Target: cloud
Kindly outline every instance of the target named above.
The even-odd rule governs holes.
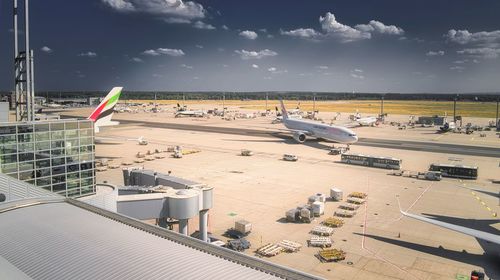
[[[330,68],[327,66],[321,65],[316,67],[319,69],[324,70],[326,70]]]
[[[258,69],[260,67],[258,65],[254,64],[252,64],[252,68]]]
[[[151,75],[153,76],[152,77],[156,78],[160,78],[164,76],[163,75],[155,73]]]
[[[289,36],[302,38],[309,39],[313,39],[321,36],[321,34],[311,28],[305,28],[307,29],[301,28],[298,29],[287,31],[280,30],[280,34],[283,35]]]
[[[224,30],[229,30],[228,26],[224,25],[223,25],[220,27]]]
[[[43,46],[40,50],[43,52],[48,53],[52,53],[53,51],[52,49],[47,46]]]
[[[235,53],[239,54],[241,58],[245,60],[252,59],[260,59],[266,57],[270,57],[278,55],[278,53],[274,51],[267,49],[263,49],[265,50],[257,51],[237,50],[235,50]]]
[[[161,48],[157,48],[156,50],[151,49],[143,51],[142,54],[145,55],[153,56],[166,55],[176,57],[184,56],[186,54],[180,49]]]
[[[438,51],[428,51],[426,54],[426,56],[443,56],[445,53],[445,51],[440,50]]]
[[[353,78],[357,79],[361,79],[361,80],[365,78],[363,74],[362,76],[363,70],[359,69],[356,68],[356,69],[350,71],[350,76]]]
[[[340,39],[345,42],[347,42],[364,39],[371,39],[371,32],[362,31],[341,23],[336,20],[334,14],[327,12],[324,17],[320,15],[319,21],[322,28],[329,36],[335,37]]]
[[[138,57],[137,57],[132,57],[130,60],[134,62],[138,62],[139,63],[144,61],[140,58]]]
[[[194,28],[201,29],[210,30],[214,30],[217,28],[213,26],[213,25],[205,23],[201,21],[196,21],[193,25]]]
[[[263,33],[267,33],[268,32],[266,28],[262,28],[258,30],[261,31]]]
[[[403,35],[405,31],[401,28],[394,25],[386,25],[380,21],[372,20],[367,24],[359,24],[355,26],[356,29],[365,32],[376,32],[381,34],[394,35]]]
[[[193,69],[193,66],[188,65],[184,64],[181,64],[180,67],[188,69]]]
[[[196,48],[203,49],[204,48],[203,45],[195,45]]]
[[[143,13],[163,17],[167,22],[176,23],[185,23],[195,19],[205,18],[206,12],[202,5],[192,1],[172,0],[100,0],[105,4],[116,11],[126,13]]]
[[[462,54],[469,55],[474,57],[487,58],[497,58],[500,54],[500,48],[479,47],[477,48],[470,48],[457,51],[458,54]]]
[[[79,54],[78,55],[78,56],[85,57],[90,57],[92,58],[97,56],[97,54],[96,53],[91,51],[86,51],[88,52],[83,52]]]
[[[460,66],[452,66],[448,69],[455,71],[461,72],[466,69],[464,68],[466,67]]]
[[[466,59],[464,60],[457,60],[452,63],[459,64],[464,64],[468,62],[468,60]]]
[[[394,25],[386,25],[380,21],[372,20],[367,24],[359,24],[352,27],[338,22],[334,14],[329,12],[328,12],[323,16],[318,17],[322,32],[317,31],[311,28],[301,28],[288,31],[281,31],[282,35],[292,36],[307,39],[317,40],[327,38],[332,38],[337,39],[344,43],[349,42],[368,39],[371,39],[373,34],[380,34],[401,36],[405,33],[403,29]]]
[[[256,32],[248,30],[247,30],[240,32],[239,35],[245,38],[250,40],[254,40],[257,39],[258,36]]]
[[[500,30],[491,31],[491,32],[484,31],[472,33],[467,30],[460,30],[450,29],[445,36],[449,41],[463,45],[471,43],[486,44],[496,43],[500,43]]]
[[[271,67],[267,69],[267,70],[273,74],[279,74],[286,73],[289,72],[285,69],[283,70],[279,70],[275,67]]]

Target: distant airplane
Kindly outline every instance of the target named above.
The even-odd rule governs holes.
[[[443,132],[454,131],[452,130],[456,129],[456,126],[455,122],[445,122],[443,126],[441,128],[440,126],[440,131]]]
[[[107,95],[101,103],[97,107],[87,119],[92,120],[94,123],[95,134],[100,131],[100,127],[105,126],[119,125],[119,122],[115,121],[111,121],[114,112],[114,108],[118,102],[123,87],[114,87]]]
[[[295,119],[290,118],[282,100],[280,99],[283,120],[282,121],[285,126],[288,130],[292,131],[294,140],[300,143],[304,143],[307,137],[319,138],[339,143],[346,144],[351,144],[357,142],[358,138],[356,134],[351,130],[345,127],[332,125],[323,124],[311,121]]]
[[[201,110],[188,110],[183,107],[182,108],[178,102],[177,104],[177,110],[175,113],[175,117],[185,117],[183,116],[190,117],[204,117],[206,114],[207,113]]]

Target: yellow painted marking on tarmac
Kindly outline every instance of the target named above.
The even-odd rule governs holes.
[[[471,191],[471,193],[480,204],[482,205],[490,212],[493,217],[497,217],[497,213],[492,211],[492,209],[483,201],[482,200],[474,191]],[[465,183],[464,186],[465,188]]]
[[[444,134],[442,134],[438,136],[433,139],[433,141],[437,141],[438,140],[444,136]]]

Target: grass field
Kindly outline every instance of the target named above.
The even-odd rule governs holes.
[[[449,116],[453,114],[453,102],[431,101],[384,101],[384,113],[391,114],[414,115],[444,115],[446,112]],[[360,113],[371,114],[380,114],[380,101],[375,101],[316,101],[316,110],[323,112],[333,112],[354,113],[357,109]],[[496,102],[457,102],[457,115],[467,117],[474,117],[495,118],[496,114]],[[235,100],[225,100],[225,106],[238,107],[242,109],[261,110],[261,111],[266,109],[264,100],[251,100],[247,101]],[[186,100],[184,104],[197,109],[209,109],[222,107],[222,101],[218,100]],[[313,111],[313,101],[300,101],[300,109],[304,111]],[[183,104],[183,101],[173,100],[157,100],[158,104],[173,105],[177,103]],[[274,110],[275,106],[279,106],[279,100],[268,100],[268,108]],[[286,101],[285,104],[289,109],[298,107],[298,101]],[[127,102],[148,103],[153,102],[150,100],[127,100]]]

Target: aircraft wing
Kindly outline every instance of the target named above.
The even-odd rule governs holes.
[[[458,232],[483,240],[491,242],[500,245],[500,235],[496,235],[494,234],[465,227],[444,222],[417,215],[405,212],[401,210],[399,211],[405,216],[425,222],[449,229]]]

